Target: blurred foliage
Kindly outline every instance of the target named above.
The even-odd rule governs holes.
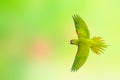
[[[119,6],[120,1],[116,0],[99,0],[101,1],[93,0],[0,0],[0,80],[23,80],[23,76],[25,80],[41,80],[47,79],[52,80],[61,79],[65,80],[76,79],[76,80],[81,79],[86,80],[91,79],[91,80],[112,79],[117,78],[120,71],[119,69],[120,65],[118,62],[119,60],[119,54],[120,52],[118,48],[120,47],[118,44],[119,44],[119,35],[118,37],[120,22],[119,24],[120,14]],[[91,36],[98,35],[102,36],[110,47],[105,53],[106,54],[101,56],[103,57],[97,57],[92,54],[89,58],[90,58],[85,66],[81,70],[80,72],[73,74],[69,70],[72,64],[73,59],[74,59],[76,48],[71,46],[70,47],[69,40],[76,37],[75,30],[72,18],[73,13],[74,14],[79,14],[86,22],[90,30]],[[42,64],[46,61],[43,61],[44,62],[38,60],[39,65],[40,64],[39,68],[36,68],[36,66],[31,67],[31,65],[37,65],[37,61],[33,62],[35,61],[31,58],[31,54],[28,49],[32,42],[36,41],[36,39],[40,39],[43,38],[47,38],[47,41],[51,43],[51,46],[53,46],[53,52],[50,52],[51,55],[53,55],[52,58],[48,59],[46,62],[47,66]],[[47,75],[49,77],[46,77],[46,73]],[[40,78],[35,78],[36,76]],[[49,64],[47,64],[48,61]],[[27,79],[26,78],[27,75]]]

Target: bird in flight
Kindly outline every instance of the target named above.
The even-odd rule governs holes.
[[[70,44],[78,46],[77,52],[72,66],[71,71],[74,71],[72,72],[76,71],[84,64],[88,57],[90,49],[91,47],[91,49],[94,53],[99,55],[99,54],[103,53],[104,50],[107,46],[102,38],[98,36],[96,36],[90,39],[90,34],[87,26],[83,19],[79,16],[77,15],[76,15],[72,16],[72,17],[74,21],[76,31],[78,38],[79,39],[74,39],[70,40]]]

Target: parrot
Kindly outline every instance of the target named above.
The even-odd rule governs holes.
[[[74,61],[72,65],[71,71],[75,72],[76,71],[80,68],[81,68],[81,67],[86,61],[89,55],[90,47],[91,49],[95,54],[100,55],[102,52],[103,54],[103,52],[107,46],[105,42],[102,38],[103,37],[95,36],[94,37],[90,39],[90,34],[86,23],[85,22],[79,15],[76,14],[72,16],[75,26],[76,34],[77,32],[78,39],[74,39],[70,40],[70,44],[75,45],[78,47],[76,55]]]

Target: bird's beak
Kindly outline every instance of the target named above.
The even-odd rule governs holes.
[[[73,44],[73,40],[70,40],[70,44]]]

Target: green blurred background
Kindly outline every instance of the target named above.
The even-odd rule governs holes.
[[[120,0],[0,0],[0,80],[114,80],[119,80],[120,78],[120,50],[119,51],[120,45],[120,39],[119,35],[120,23]],[[109,46],[103,54],[99,56],[95,54],[91,51],[87,61],[82,68],[75,72],[71,72],[70,68],[72,64],[76,53],[77,47],[69,44],[70,39],[77,38],[74,25],[72,18],[74,14],[80,15],[86,22],[91,33],[91,37],[95,36],[99,36],[103,37],[105,41]]]

